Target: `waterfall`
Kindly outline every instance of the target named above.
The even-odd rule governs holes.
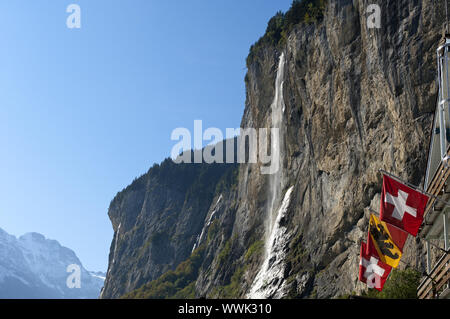
[[[291,195],[294,188],[293,186],[288,189],[285,195],[278,212],[274,227],[271,231],[270,235],[266,243],[265,259],[260,270],[257,275],[247,298],[260,299],[273,298],[282,295],[282,288],[284,284],[284,263],[285,253],[284,249],[288,242],[287,229],[286,227],[280,224],[281,220],[285,216],[290,203]]]
[[[284,134],[283,115],[285,108],[283,93],[284,74],[285,60],[284,53],[282,53],[279,59],[279,63],[277,73],[275,85],[275,95],[271,106],[272,116],[272,128],[275,128],[279,130],[278,138],[271,139],[271,154],[275,154],[279,156],[272,156],[272,159],[277,162],[276,166],[280,167],[275,173],[270,175],[269,179],[268,208],[268,213],[269,217],[266,224],[266,228],[270,231],[273,230],[274,224],[276,217],[274,213],[277,201],[280,198],[281,184],[283,177],[283,170],[281,166],[281,158],[284,151]]]
[[[221,193],[215,205],[214,204],[214,208],[209,217],[207,222],[205,223],[203,228],[202,229],[201,234],[198,235],[196,239],[196,241],[192,249],[191,253],[192,253],[199,247],[203,240],[207,230],[210,225],[211,225],[213,217],[214,217],[219,207],[219,203],[220,203],[223,197],[222,198],[222,194]]]
[[[115,238],[115,242],[113,254],[113,258],[112,265],[114,265],[116,256],[117,244],[120,231],[121,225],[121,223],[119,223],[119,224]]]
[[[279,136],[271,140],[271,150],[272,154],[277,154],[280,156],[271,156],[273,160],[278,161],[278,170],[269,176],[269,180],[267,208],[267,216],[265,224],[266,233],[264,261],[260,270],[256,276],[247,298],[265,298],[274,297],[283,284],[284,260],[284,248],[287,243],[286,227],[280,225],[280,222],[285,215],[289,206],[293,186],[286,192],[280,206],[281,192],[284,185],[284,172],[281,165],[285,147],[284,143],[285,129],[283,121],[283,116],[285,109],[283,94],[285,59],[284,53],[282,53],[279,59],[279,63],[276,77],[275,88],[275,95],[271,106],[272,116],[272,128],[278,128]]]
[[[114,243],[113,258],[112,262],[108,267],[108,269],[106,277],[107,277],[105,281],[105,285],[107,284],[111,270],[115,263],[116,259],[116,254],[119,236],[121,225],[121,223],[120,222],[117,231],[114,236],[114,240],[115,244]],[[105,286],[101,289],[100,296],[100,300],[103,296]]]

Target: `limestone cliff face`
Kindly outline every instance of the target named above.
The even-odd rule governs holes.
[[[357,279],[360,241],[366,237],[369,209],[378,210],[382,176],[377,170],[385,169],[415,184],[422,184],[425,173],[429,135],[437,93],[435,50],[442,34],[445,9],[431,0],[404,0],[378,1],[382,12],[381,29],[368,29],[366,8],[374,1],[329,0],[322,19],[315,23],[298,25],[288,34],[284,45],[267,45],[256,54],[249,65],[246,79],[247,99],[241,126],[257,128],[272,127],[275,112],[280,112],[281,168],[275,177],[261,174],[260,164],[242,164],[237,167],[213,165],[200,169],[187,165],[182,174],[194,176],[204,169],[216,172],[207,196],[200,199],[195,192],[187,196],[185,191],[191,187],[172,179],[165,179],[150,171],[142,182],[126,190],[112,202],[109,213],[116,233],[111,246],[110,264],[103,297],[118,297],[156,279],[189,257],[194,247],[201,248],[201,259],[193,277],[185,282],[190,288],[189,296],[226,297],[311,297],[328,298],[363,289]],[[409,238],[404,260],[418,267],[423,267],[420,244]],[[282,81],[277,84],[282,55],[284,55]],[[144,292],[152,287],[146,285],[137,296],[156,296]],[[228,170],[236,172],[236,179],[225,178]],[[216,187],[221,179],[227,180],[226,187]],[[165,170],[176,169],[174,164],[166,164]],[[276,98],[276,88],[283,93]],[[175,286],[173,292],[184,288]],[[265,277],[258,284],[258,277]],[[282,103],[282,112],[277,106]]]

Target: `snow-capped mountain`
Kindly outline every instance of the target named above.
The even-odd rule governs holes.
[[[72,250],[62,246],[55,240],[46,239],[43,235],[36,233],[28,233],[18,238],[7,233],[0,228],[0,298],[6,299],[13,298],[17,299],[28,298],[56,299],[67,298],[73,299],[86,298],[98,298],[104,281],[105,274],[98,272],[89,272],[83,267],[81,262]],[[76,283],[79,277],[79,284]]]

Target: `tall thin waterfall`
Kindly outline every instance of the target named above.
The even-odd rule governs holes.
[[[117,247],[118,239],[120,231],[121,225],[121,223],[119,223],[119,224],[116,235],[115,236],[115,242],[113,255],[113,259],[112,264],[116,263],[115,262]]]
[[[283,115],[285,108],[283,96],[283,89],[285,58],[284,53],[282,53],[279,60],[275,86],[275,95],[271,106],[272,114],[272,128],[279,128],[279,138],[272,138],[271,143],[271,153],[280,155],[271,157],[278,162],[279,169],[269,177],[268,198],[267,210],[265,252],[264,261],[260,270],[257,275],[247,296],[249,298],[262,298],[277,297],[277,293],[283,284],[284,260],[285,255],[284,248],[287,243],[286,227],[280,225],[280,222],[285,215],[289,206],[293,187],[290,187],[284,195],[283,199],[280,204],[282,188],[283,188],[284,174],[281,163],[284,153],[284,143],[285,129],[283,121]]]
[[[275,87],[275,94],[274,99],[271,105],[272,117],[272,128],[278,129],[278,138],[271,138],[271,154],[277,154],[274,156],[272,155],[272,159],[278,163],[276,165],[279,169],[274,173],[269,176],[268,213],[269,217],[266,226],[269,231],[273,230],[275,219],[276,221],[275,209],[277,202],[280,198],[281,184],[283,177],[283,170],[281,166],[281,159],[284,152],[284,134],[283,115],[285,107],[283,95],[284,72],[285,62],[284,52],[282,53],[279,59],[279,63],[277,73]]]

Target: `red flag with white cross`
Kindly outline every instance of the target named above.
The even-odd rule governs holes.
[[[359,280],[366,284],[370,288],[374,288],[378,290],[378,291],[382,291],[384,285],[392,269],[389,265],[387,265],[380,261],[377,257],[370,255],[366,253],[367,249],[366,245],[363,241],[361,244],[360,258],[359,275]]]
[[[405,231],[414,236],[416,236],[423,220],[424,213],[429,197],[424,194],[413,189],[401,183],[396,180],[385,175],[383,175],[383,184],[381,196],[381,200],[380,219],[385,222],[393,225]]]

